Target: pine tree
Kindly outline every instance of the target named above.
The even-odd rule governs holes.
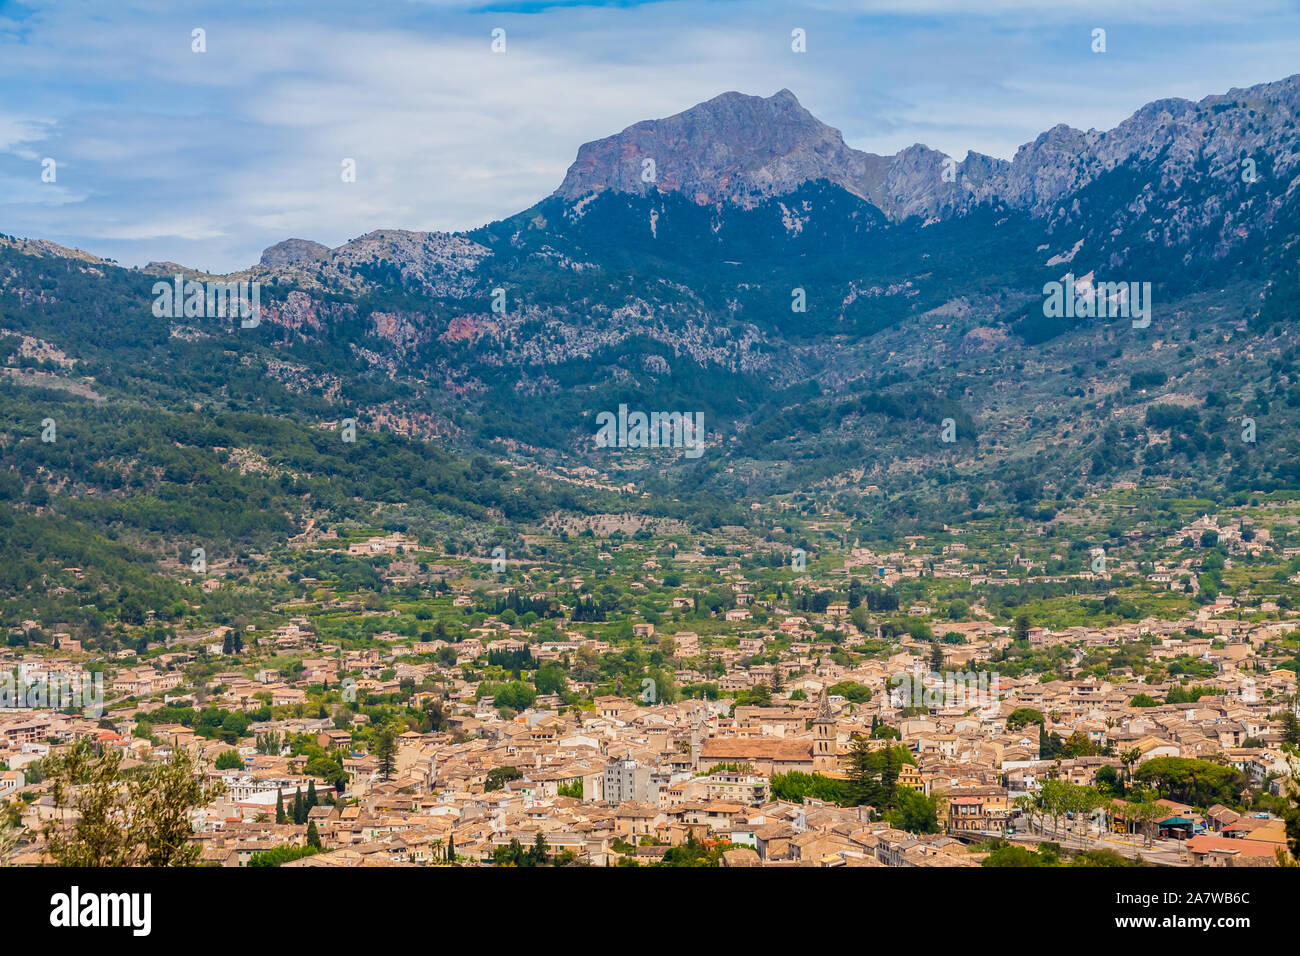
[[[1058,734],[1054,733],[1049,735],[1044,725],[1040,724],[1039,745],[1039,760],[1053,760],[1061,754],[1063,747],[1063,742]]]
[[[391,726],[387,726],[378,733],[375,744],[374,753],[378,766],[379,773],[383,781],[391,779],[395,770],[397,750],[396,736]]]
[[[1285,743],[1292,745],[1300,745],[1300,722],[1293,710],[1288,709],[1283,713],[1282,724],[1283,739]]]
[[[879,811],[897,806],[899,788],[897,782],[904,763],[914,763],[903,746],[890,746],[883,749],[874,749],[866,738],[855,738],[850,756],[850,778],[848,784],[848,793],[853,805],[870,805]]]
[[[536,866],[543,865],[546,861],[549,850],[549,846],[542,832],[538,831],[534,844],[527,852],[531,865]]]
[[[1014,619],[1012,635],[1013,641],[1019,642],[1028,640],[1030,625],[1029,617],[1025,614],[1021,613]]]

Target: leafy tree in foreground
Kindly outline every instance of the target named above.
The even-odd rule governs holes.
[[[17,842],[16,827],[5,817],[0,817],[0,867],[5,867],[9,865],[9,861]]]
[[[145,773],[127,778],[121,772],[122,754],[114,749],[96,755],[85,743],[46,758],[43,763],[58,816],[44,825],[48,857],[57,866],[193,866],[201,852],[199,846],[188,841],[194,832],[190,812],[206,805],[225,789],[219,784],[207,784],[198,776],[192,759],[184,750],[177,750],[169,761],[155,765]]]

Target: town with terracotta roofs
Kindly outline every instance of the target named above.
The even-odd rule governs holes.
[[[195,788],[188,796],[187,862],[203,866],[490,866],[969,867],[1007,865],[1225,867],[1292,865],[1297,723],[1295,612],[1259,592],[1289,583],[1272,569],[1296,567],[1295,505],[1248,503],[1222,516],[1190,515],[1175,533],[1151,536],[1147,550],[1103,557],[1027,535],[1010,555],[994,535],[947,530],[888,552],[851,543],[824,517],[806,523],[804,549],[727,527],[701,541],[670,525],[542,535],[519,542],[518,558],[450,554],[407,535],[325,531],[195,580],[209,595],[241,589],[288,595],[261,615],[237,614],[219,626],[186,627],[195,612],[148,612],[101,668],[70,629],[28,627],[0,655],[8,706],[0,715],[0,787],[12,864],[39,865],[59,858],[87,807],[84,789],[57,785],[70,753],[90,748],[124,777],[183,760]],[[375,576],[365,591],[347,583],[366,570]]]

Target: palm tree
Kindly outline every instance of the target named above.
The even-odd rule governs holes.
[[[1140,748],[1134,747],[1122,752],[1119,756],[1125,770],[1126,783],[1132,784],[1132,764],[1136,763],[1141,756]]]

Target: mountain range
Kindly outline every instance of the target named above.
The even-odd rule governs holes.
[[[1297,109],[1300,105],[1300,76],[1192,102],[1176,98],[1150,103],[1113,130],[1083,132],[1060,124],[1022,147],[1010,162],[971,151],[960,163],[919,143],[888,157],[848,148],[839,132],[809,114],[788,89],[764,99],[730,91],[670,118],[640,122],[618,134],[581,147],[556,195],[574,201],[605,189],[644,195],[649,191],[678,192],[701,204],[721,203],[751,205],[762,198],[789,194],[805,182],[825,180],[873,204],[895,222],[914,216],[958,216],[983,203],[998,203],[1042,217],[1057,212],[1062,202],[1119,167],[1151,167],[1159,172],[1159,183],[1177,187],[1210,164],[1211,176],[1227,185],[1241,180],[1239,160],[1262,153],[1271,158],[1275,177],[1293,175],[1297,162]],[[639,159],[654,158],[663,173],[647,183]]]
[[[1147,104],[1113,130],[1084,132],[1059,124],[1020,148],[1010,161],[972,152],[960,161],[918,144],[886,157],[847,147],[840,132],[814,118],[788,89],[765,98],[730,91],[669,118],[640,122],[613,136],[583,145],[553,197],[580,207],[605,191],[642,198],[673,194],[705,207],[753,209],[765,200],[790,195],[810,183],[827,183],[871,204],[893,224],[915,217],[947,219],[969,215],[982,207],[1004,207],[1044,221],[1048,232],[1085,228],[1083,212],[1093,186],[1111,194],[1109,229],[1079,236],[1107,245],[1104,234],[1120,227],[1146,224],[1141,240],[1184,245],[1212,232],[1217,244],[1201,251],[1220,259],[1251,232],[1268,228],[1293,195],[1300,157],[1300,74],[1282,80],[1192,101],[1171,98]],[[322,246],[288,240],[295,254],[284,258],[282,243],[260,265],[272,269],[328,255]],[[439,245],[447,239],[439,234],[415,234]],[[392,250],[399,262],[412,257],[395,245]],[[1121,261],[1130,247],[1115,250]]]
[[[262,283],[262,324],[249,331],[217,320],[153,318],[151,284],[176,272],[214,279],[166,262],[132,270],[46,241],[0,237],[0,319],[11,367],[40,369],[54,387],[89,389],[103,400],[137,406],[238,411],[309,421],[355,416],[364,426],[527,464],[542,474],[576,467],[672,497],[708,493],[723,502],[814,487],[865,501],[879,491],[896,519],[939,520],[998,502],[1019,508],[1120,480],[1186,486],[1201,492],[1277,486],[1297,480],[1295,335],[1300,227],[1300,75],[1199,100],[1157,100],[1108,132],[1055,126],[1005,160],[970,152],[960,161],[918,144],[889,157],[856,151],[785,89],[767,98],[728,92],[671,117],[645,121],[583,147],[555,193],[516,215],[461,234],[379,229],[334,248],[299,238],[272,245],[240,278]],[[712,452],[699,461],[594,448],[594,415],[621,406],[704,412]],[[1045,316],[1043,285],[1064,278],[1152,283],[1155,306],[1150,329],[1123,320]],[[1243,449],[1233,424],[1248,415],[1260,419],[1260,442]],[[956,423],[956,441],[937,438],[943,421]]]

